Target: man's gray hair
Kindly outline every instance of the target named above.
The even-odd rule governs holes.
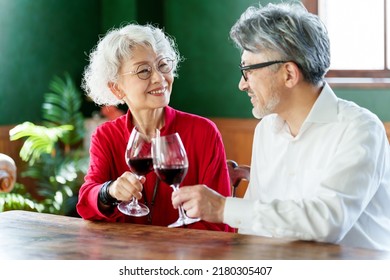
[[[330,66],[330,45],[327,30],[325,26],[317,16],[308,12],[301,2],[289,2],[291,3],[269,4],[263,7],[260,4],[259,7],[249,7],[241,16],[231,29],[230,36],[235,43],[240,49],[255,53],[275,54],[279,57],[273,57],[274,60],[294,61],[301,70],[306,81],[316,85],[323,81],[324,77]]]

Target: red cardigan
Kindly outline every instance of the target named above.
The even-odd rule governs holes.
[[[153,207],[150,203],[156,183],[156,176],[154,172],[147,174],[144,189],[148,206],[151,210],[151,222],[145,217],[133,217],[122,214],[117,208],[109,217],[98,210],[98,192],[104,182],[111,180],[115,180],[129,169],[125,161],[125,150],[130,133],[133,128],[131,112],[128,113],[112,121],[108,121],[97,128],[91,138],[90,153],[90,162],[89,169],[85,177],[85,181],[79,192],[79,200],[77,204],[77,211],[82,218],[92,220],[100,220],[112,222],[127,222],[141,224],[149,224],[161,226],[166,226],[178,219],[178,210],[173,208],[171,200],[172,188],[163,182],[159,182]],[[226,156],[221,136],[215,124],[206,118],[176,110],[168,106],[165,110],[165,125],[160,132],[162,136],[178,132],[186,149],[189,161],[188,172],[181,185],[205,184],[226,197],[231,195],[229,177],[226,162]],[[224,231],[233,231],[230,227],[224,224],[215,224],[201,221],[185,227],[191,228]],[[139,201],[145,203],[144,198]]]

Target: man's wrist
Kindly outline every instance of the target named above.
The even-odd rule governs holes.
[[[219,222],[222,223],[224,222],[224,213],[225,209],[226,199],[225,197],[221,197],[221,202],[219,210]]]

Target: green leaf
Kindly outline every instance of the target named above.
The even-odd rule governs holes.
[[[39,159],[42,154],[49,154],[53,152],[54,147],[58,140],[65,132],[73,129],[73,125],[64,125],[57,127],[48,128],[43,126],[39,126],[34,124],[30,122],[24,122],[10,130],[10,140],[12,141],[20,139],[24,137],[27,138],[24,143],[19,153],[22,160],[29,163],[30,165],[34,164],[37,159]]]
[[[64,79],[57,76],[54,77],[50,84],[49,88],[51,92],[45,94],[44,97],[45,101],[42,107],[43,113],[44,124],[49,127],[66,124],[74,125],[74,130],[66,133],[60,139],[65,145],[73,145],[79,143],[83,138],[85,134],[84,118],[80,111],[82,103],[81,95],[78,89],[68,73],[66,73]]]
[[[22,177],[27,177],[33,180],[36,193],[44,199],[38,203],[32,199],[30,194],[25,190],[17,196],[8,194],[12,199],[6,205],[0,196],[0,211],[13,208],[20,209],[24,207],[29,209],[35,207],[32,211],[42,211],[55,214],[75,213],[75,206],[77,202],[79,188],[87,171],[89,158],[88,152],[83,149],[82,143],[85,133],[84,118],[81,112],[82,96],[69,74],[65,74],[64,78],[54,77],[49,86],[50,92],[44,94],[44,101],[42,105],[42,114],[43,122],[39,125],[29,122],[23,123],[10,130],[10,137],[11,141],[23,139],[24,143],[20,151],[21,159],[29,163],[27,167],[21,174]]]
[[[41,212],[44,210],[44,205],[33,200],[29,198],[26,198],[20,194],[16,193],[0,193],[0,212],[2,212],[12,210],[23,210]]]

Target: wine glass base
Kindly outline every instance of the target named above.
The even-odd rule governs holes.
[[[175,222],[167,226],[170,228],[175,227],[179,227],[185,225],[187,225],[200,221],[200,218],[191,218],[188,217],[184,218],[180,218]]]
[[[117,206],[121,213],[131,216],[138,217],[140,217],[145,216],[149,214],[149,208],[142,204],[135,205],[127,203],[121,203]]]

